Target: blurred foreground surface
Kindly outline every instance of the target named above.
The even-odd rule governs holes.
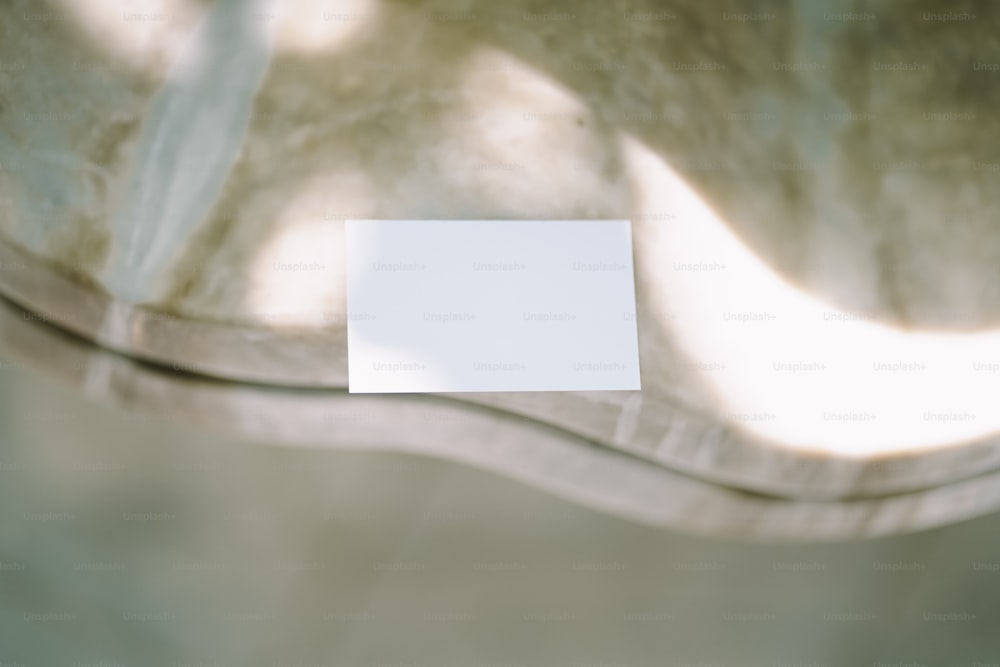
[[[728,543],[646,528],[592,512],[492,474],[410,455],[300,450],[241,443],[96,405],[6,362],[0,369],[0,663],[29,666],[88,665],[456,665],[866,665],[870,664],[965,665],[1000,663],[1000,515],[894,539],[824,545],[775,546]]]

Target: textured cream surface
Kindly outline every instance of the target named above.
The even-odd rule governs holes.
[[[305,341],[324,335],[343,354],[342,224],[344,218],[633,218],[636,223],[638,308],[644,394],[481,397],[689,471],[731,477],[769,450],[751,446],[725,464],[731,436],[717,424],[753,420],[721,399],[713,384],[719,357],[697,357],[676,333],[670,281],[674,268],[643,249],[644,239],[696,221],[643,197],[645,168],[635,168],[633,146],[667,165],[741,244],[795,289],[845,316],[896,329],[960,334],[996,328],[1000,307],[1000,233],[1000,135],[994,131],[999,77],[998,12],[976,2],[952,3],[948,11],[976,13],[976,21],[927,20],[928,3],[833,3],[823,10],[777,3],[678,2],[572,5],[371,2],[332,10],[310,2],[273,16],[270,9],[249,12],[232,39],[273,29],[269,67],[247,110],[249,127],[207,213],[182,236],[170,236],[171,219],[141,220],[174,247],[156,260],[161,271],[140,285],[104,282],[116,247],[130,243],[112,230],[128,198],[138,149],[156,126],[150,119],[154,96],[162,93],[198,22],[233,5],[176,1],[156,20],[116,19],[103,4],[85,16],[61,3],[9,3],[0,41],[0,230],[7,240],[96,288],[179,318],[245,327],[251,342],[259,329],[291,336],[283,358],[296,367],[316,366]],[[169,127],[178,141],[211,141],[211,128],[231,117],[213,108]],[[344,375],[345,359],[337,356],[321,384]],[[713,261],[715,247],[693,248],[692,261]],[[839,20],[836,12],[869,12],[874,19]],[[68,20],[42,20],[45,11],[65,14]],[[853,472],[831,485],[849,489]]]
[[[595,2],[547,15],[532,6],[384,2],[353,12],[334,12],[315,3],[284,11],[263,86],[253,99],[248,133],[215,206],[166,270],[165,287],[138,298],[204,318],[256,322],[268,313],[251,312],[245,293],[253,282],[272,279],[252,261],[288,226],[308,222],[335,227],[349,216],[414,217],[592,217],[635,213],[618,137],[633,136],[677,169],[749,246],[797,284],[854,313],[919,327],[972,328],[992,325],[998,302],[995,229],[1000,157],[993,123],[998,73],[982,68],[999,56],[992,12],[980,12],[976,21],[928,22],[919,3],[900,8],[870,6],[878,21],[833,21],[816,12],[759,1],[751,11],[774,19],[738,21],[736,5],[611,8]],[[85,12],[56,3],[8,5],[3,57],[6,235],[44,256],[96,277],[106,259],[107,221],[118,209],[136,145],[153,91],[173,76],[162,60],[179,59],[194,39],[196,23],[231,4],[165,3],[162,18],[99,17],[98,26],[117,19],[125,36],[144,30],[147,60],[126,60],[113,30],[100,40]],[[331,52],[293,50],[288,24],[358,24],[343,49]],[[276,15],[262,9],[244,14],[262,35]],[[207,106],[205,117],[190,118],[190,128],[213,121]],[[916,70],[886,70],[902,63]],[[68,20],[42,20],[50,13]]]

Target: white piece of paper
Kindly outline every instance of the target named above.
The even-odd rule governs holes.
[[[346,224],[349,387],[351,393],[640,390],[640,382],[630,221],[623,220],[528,221],[524,220],[348,220]]]

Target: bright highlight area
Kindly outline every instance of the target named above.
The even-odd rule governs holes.
[[[720,401],[722,413],[765,413],[774,418],[743,423],[739,427],[787,446],[857,456],[939,446],[987,436],[1000,429],[1000,332],[962,335],[905,331],[875,323],[835,308],[790,285],[744,245],[710,207],[663,159],[630,135],[620,140],[634,188],[637,235],[638,270],[649,272],[644,282],[655,291],[649,295],[653,312],[673,315],[657,323],[694,359],[724,369],[703,375]]]

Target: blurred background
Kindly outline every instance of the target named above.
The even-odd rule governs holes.
[[[404,454],[296,449],[239,441],[94,403],[14,362],[4,361],[0,374],[0,663],[26,666],[137,665],[326,666],[458,666],[905,665],[982,665],[1000,662],[1000,515],[889,539],[821,544],[755,544],[704,538],[642,526],[592,511],[492,473],[433,459]]]

